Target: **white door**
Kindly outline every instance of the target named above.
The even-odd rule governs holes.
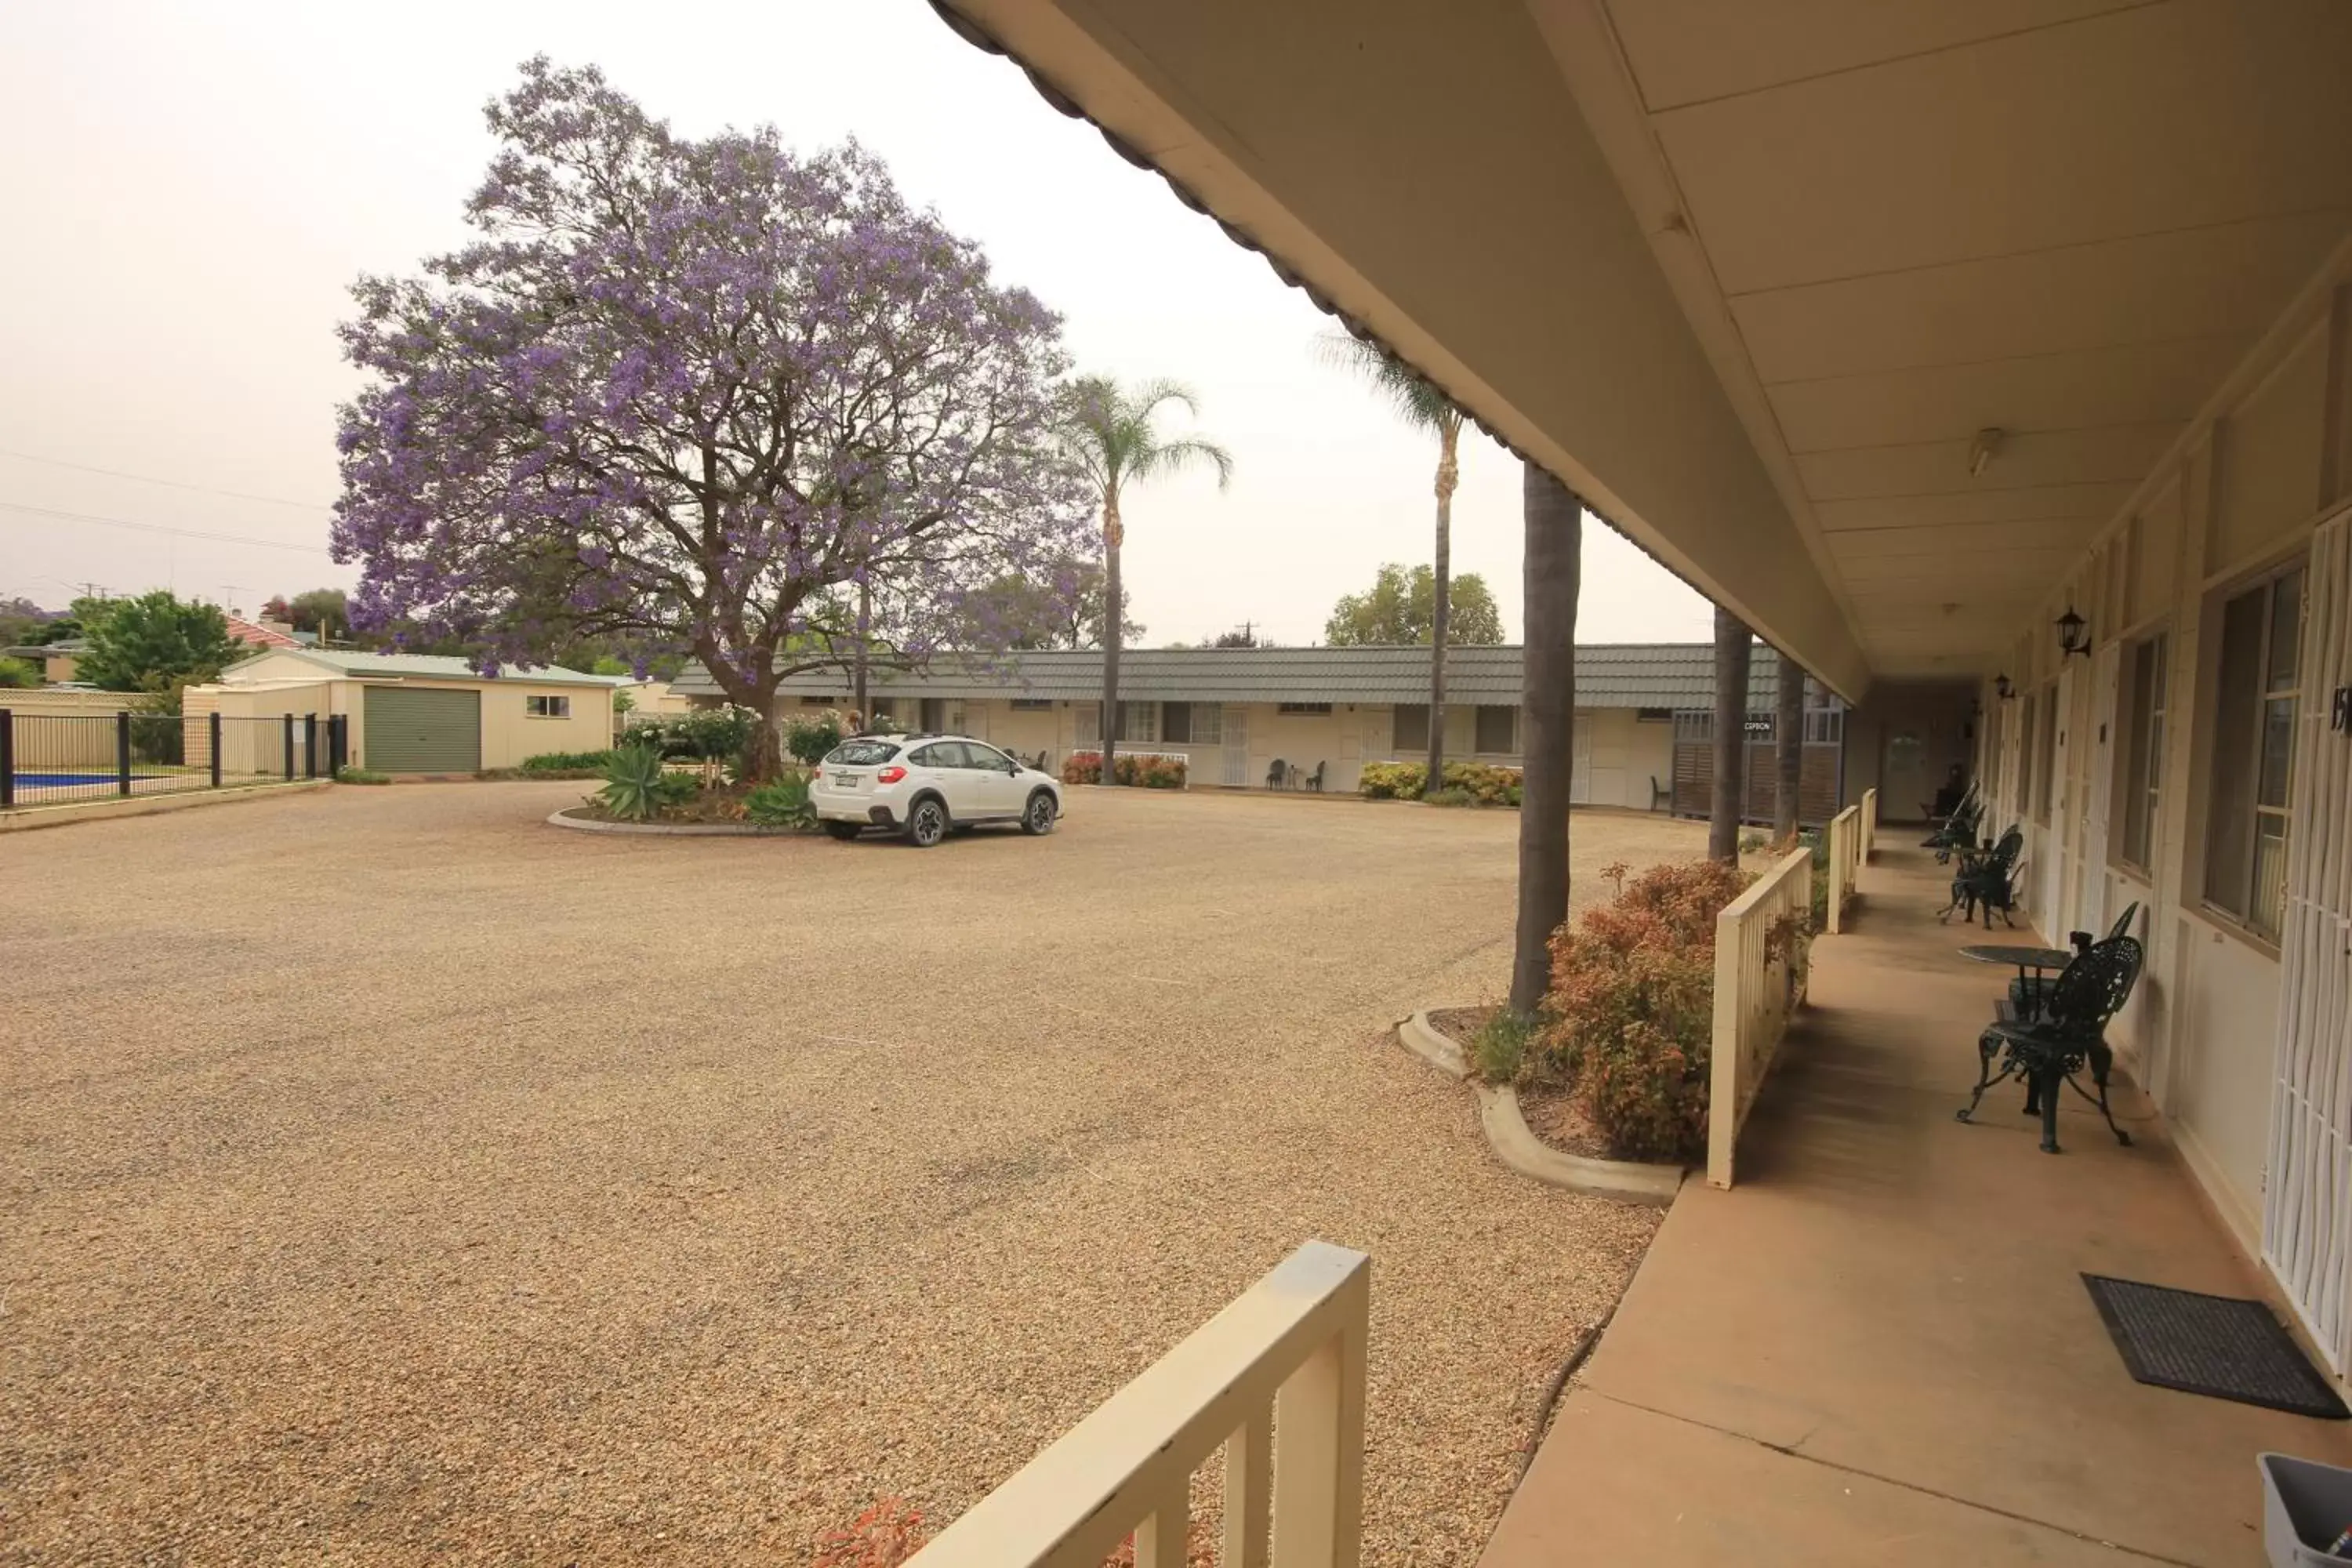
[[[2072,929],[2084,929],[2102,937],[2105,935],[2109,817],[2113,789],[2122,644],[2113,642],[2094,655],[2090,743],[2085,778],[2086,795],[2080,815],[2083,825]]]
[[[1246,787],[1251,784],[1247,718],[1247,708],[1240,706],[1227,706],[1223,712],[1223,784],[1228,787]]]
[[[2352,686],[2352,539],[2341,514],[2317,531],[2306,576],[2295,744],[2291,779],[2286,881],[2263,1252],[2330,1367],[2340,1376],[2352,1370],[2352,818],[2343,804],[2352,796],[2352,740],[2332,731],[2334,694]]]
[[[1571,805],[1586,805],[1591,803],[1591,737],[1589,722],[1578,722],[1573,725],[1571,783]],[[1580,714],[1579,718],[1586,718],[1588,714]]]
[[[2070,661],[2053,689],[2055,710],[2054,721],[2050,721],[2053,745],[2050,760],[2051,819],[2041,836],[2040,896],[2034,912],[2044,935],[2053,942],[2061,941],[2072,927],[2066,891],[2071,882],[2070,829],[2073,808],[2070,760],[2074,673]]]

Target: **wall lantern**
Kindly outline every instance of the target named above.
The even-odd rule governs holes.
[[[2088,624],[2069,604],[2068,608],[2055,622],[2063,655],[2071,656],[2079,654],[2087,657],[2091,651],[2088,635]]]
[[[1997,676],[1994,685],[1998,698],[2004,701],[2012,700],[2015,694],[2015,689],[2011,679],[2003,672]]]

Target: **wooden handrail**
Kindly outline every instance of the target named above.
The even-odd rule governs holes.
[[[1812,861],[1811,849],[1801,847],[1788,854],[1718,916],[1716,940],[1707,1173],[1711,1185],[1732,1186],[1737,1139],[1786,1028],[1790,1013],[1801,989],[1802,973],[1791,967],[1791,942],[1771,940],[1774,926],[1810,919]]]
[[[1242,1568],[1356,1568],[1360,1554],[1370,1258],[1362,1253],[1311,1240],[999,1487],[909,1561],[917,1568],[1095,1568],[1132,1532],[1138,1568],[1184,1568],[1190,1479],[1221,1443],[1226,1445],[1223,1564]]]

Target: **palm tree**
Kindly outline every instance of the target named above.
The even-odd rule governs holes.
[[[1533,1020],[1550,985],[1550,937],[1569,916],[1570,813],[1576,699],[1575,632],[1580,586],[1581,500],[1548,471],[1528,461],[1523,474],[1525,640],[1523,653],[1525,727],[1516,935],[1508,1007],[1521,1019]]]
[[[1465,418],[1448,395],[1383,347],[1339,332],[1321,339],[1321,353],[1327,363],[1358,374],[1411,426],[1435,435],[1440,449],[1433,487],[1436,503],[1431,677],[1428,719],[1429,756],[1423,792],[1433,793],[1443,787],[1446,649],[1450,632],[1450,510],[1458,478],[1458,440]]]
[[[1118,721],[1118,675],[1125,605],[1120,569],[1122,494],[1130,487],[1161,476],[1204,465],[1214,468],[1220,490],[1229,484],[1234,461],[1224,447],[1201,437],[1166,437],[1154,423],[1164,405],[1179,404],[1189,413],[1197,413],[1197,397],[1190,388],[1171,380],[1151,380],[1124,390],[1109,376],[1080,377],[1070,385],[1064,440],[1072,457],[1087,475],[1101,502],[1105,559],[1104,677],[1101,731],[1102,783],[1112,785]]]
[[[1747,752],[1746,721],[1753,633],[1735,614],[1718,605],[1715,612],[1715,707],[1712,766],[1712,806],[1707,852],[1709,858],[1737,866],[1739,858],[1738,842],[1744,815]]]

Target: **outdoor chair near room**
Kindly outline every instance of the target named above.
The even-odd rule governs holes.
[[[2015,926],[2011,914],[2024,840],[2021,826],[2012,825],[1989,850],[1959,848],[1959,865],[1952,879],[1950,900],[1937,913],[1938,922],[1945,922],[1956,908],[1963,913],[1964,924],[1972,921],[1980,910],[1987,929],[1990,930],[1992,914],[1999,912],[2006,925]]]
[[[1948,863],[1955,850],[1968,850],[1976,847],[1976,834],[1981,824],[1983,806],[1975,784],[1971,784],[1949,815],[1935,820],[1935,831],[1921,842],[1921,847],[1933,849],[1938,864]]]
[[[2097,942],[2081,953],[2060,973],[2038,1016],[1997,1017],[1979,1037],[1980,1076],[1969,1106],[1955,1114],[1958,1121],[1970,1122],[1988,1091],[2011,1077],[2022,1079],[2028,1089],[2024,1113],[2042,1117],[2042,1152],[2057,1153],[2057,1091],[2062,1082],[2095,1107],[2121,1145],[2130,1146],[2129,1135],[2116,1124],[2107,1097],[2114,1054],[2104,1039],[2105,1027],[2127,1001],[2142,969],[2144,952],[2138,941],[2124,935]],[[2096,1094],[2083,1089],[2077,1079],[2088,1068]]]
[[[2010,1004],[2019,1016],[2031,1018],[2042,1011],[2056,984],[2057,977],[2035,974],[2017,976],[2010,982],[2008,991]],[[2128,936],[2140,907],[2136,900],[2127,906],[2111,927],[2105,937],[2110,940]],[[2069,942],[2078,954],[2088,951],[2095,942],[2092,932],[2077,931],[2069,933]]]
[[[1304,775],[1298,783],[1297,788],[1322,794],[1325,788],[1328,768],[1328,761],[1319,761],[1312,772]]]
[[[1270,790],[1284,788],[1292,770],[1285,760],[1277,757],[1270,764],[1266,777],[1265,787]]]

